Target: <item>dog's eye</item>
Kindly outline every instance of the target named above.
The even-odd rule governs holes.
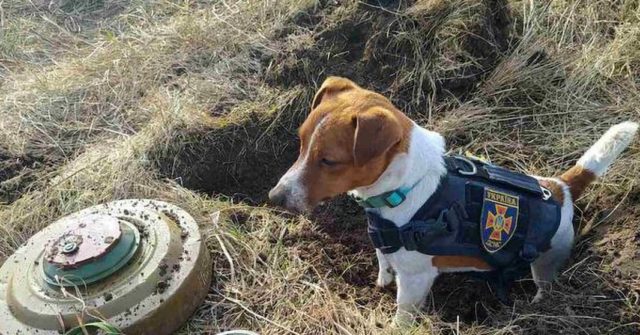
[[[337,165],[338,163],[335,161],[330,160],[326,158],[322,158],[321,160],[321,164],[329,167]]]

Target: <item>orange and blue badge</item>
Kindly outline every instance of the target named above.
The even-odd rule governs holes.
[[[514,234],[516,229],[519,209],[519,196],[503,192],[485,188],[480,228],[481,230],[481,236],[484,248],[490,253],[494,253],[501,249],[507,244]]]

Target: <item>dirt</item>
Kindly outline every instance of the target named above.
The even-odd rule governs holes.
[[[313,29],[312,42],[300,47],[287,48],[272,60],[265,78],[269,83],[286,87],[297,85],[316,86],[328,75],[337,75],[347,77],[369,88],[385,94],[401,109],[409,114],[422,113],[426,106],[426,101],[416,101],[416,97],[428,96],[437,92],[437,99],[448,99],[452,95],[462,100],[497,64],[501,55],[509,49],[510,41],[508,30],[511,23],[508,6],[501,0],[479,1],[480,19],[469,26],[470,33],[458,38],[462,51],[453,56],[461,63],[469,59],[474,59],[475,63],[442,71],[438,68],[440,60],[434,50],[436,46],[433,38],[444,18],[455,10],[448,2],[443,2],[438,6],[413,6],[414,2],[390,2],[384,7],[374,1],[359,4],[356,9],[343,13],[331,15],[336,9],[330,6],[308,15],[295,18],[292,23]],[[435,86],[421,85],[417,89],[415,80],[404,81],[400,78],[420,67],[433,67]],[[393,13],[400,12],[412,7],[409,15],[398,15]],[[443,50],[452,53],[456,50]]]
[[[383,299],[390,302],[394,299],[390,289],[380,289],[375,286],[377,271],[374,251],[369,242],[366,230],[365,218],[359,207],[344,195],[317,209],[312,216],[315,228],[309,229],[305,228],[296,233],[289,233],[283,237],[283,244],[294,254],[313,265],[317,271],[331,286],[333,291],[341,298],[347,300],[353,299],[358,305],[365,306],[377,305]]]
[[[210,194],[223,195],[253,204],[264,203],[269,190],[297,156],[298,144],[292,132],[284,127],[278,127],[266,136],[263,135],[269,125],[257,118],[247,120],[242,124],[229,126],[223,129],[212,129],[202,132],[184,134],[191,139],[176,152],[159,158],[159,171],[164,175],[177,181],[185,187]],[[270,151],[276,144],[281,146],[279,152]],[[289,139],[285,143],[279,143],[281,138]]]
[[[82,32],[83,30],[97,27],[96,21],[112,17],[122,12],[128,4],[128,2],[104,0],[37,0],[32,2],[33,6],[44,12],[56,14],[54,17],[66,28],[70,31],[76,33]]]
[[[27,191],[38,178],[38,175],[46,170],[46,168],[53,166],[56,163],[48,161],[42,157],[27,155],[21,155],[19,156],[11,154],[0,146],[0,203],[10,204],[19,198],[23,193]]]

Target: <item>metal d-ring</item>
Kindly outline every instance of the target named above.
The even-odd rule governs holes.
[[[475,164],[470,160],[464,157],[459,156],[455,156],[455,158],[464,162],[472,168],[472,171],[470,172],[465,171],[458,169],[458,173],[462,174],[463,175],[474,175],[477,173],[477,169]]]
[[[552,197],[552,192],[548,189],[544,187],[541,186],[540,188],[541,188],[543,195],[543,200],[547,200]]]

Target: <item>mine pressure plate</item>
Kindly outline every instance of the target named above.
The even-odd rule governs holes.
[[[171,334],[191,315],[207,294],[211,278],[209,257],[195,220],[183,210],[173,205],[161,201],[133,199],[118,201],[92,207],[59,219],[35,235],[6,260],[0,269],[0,335],[25,334],[62,334],[78,326],[99,323],[126,334]]]

